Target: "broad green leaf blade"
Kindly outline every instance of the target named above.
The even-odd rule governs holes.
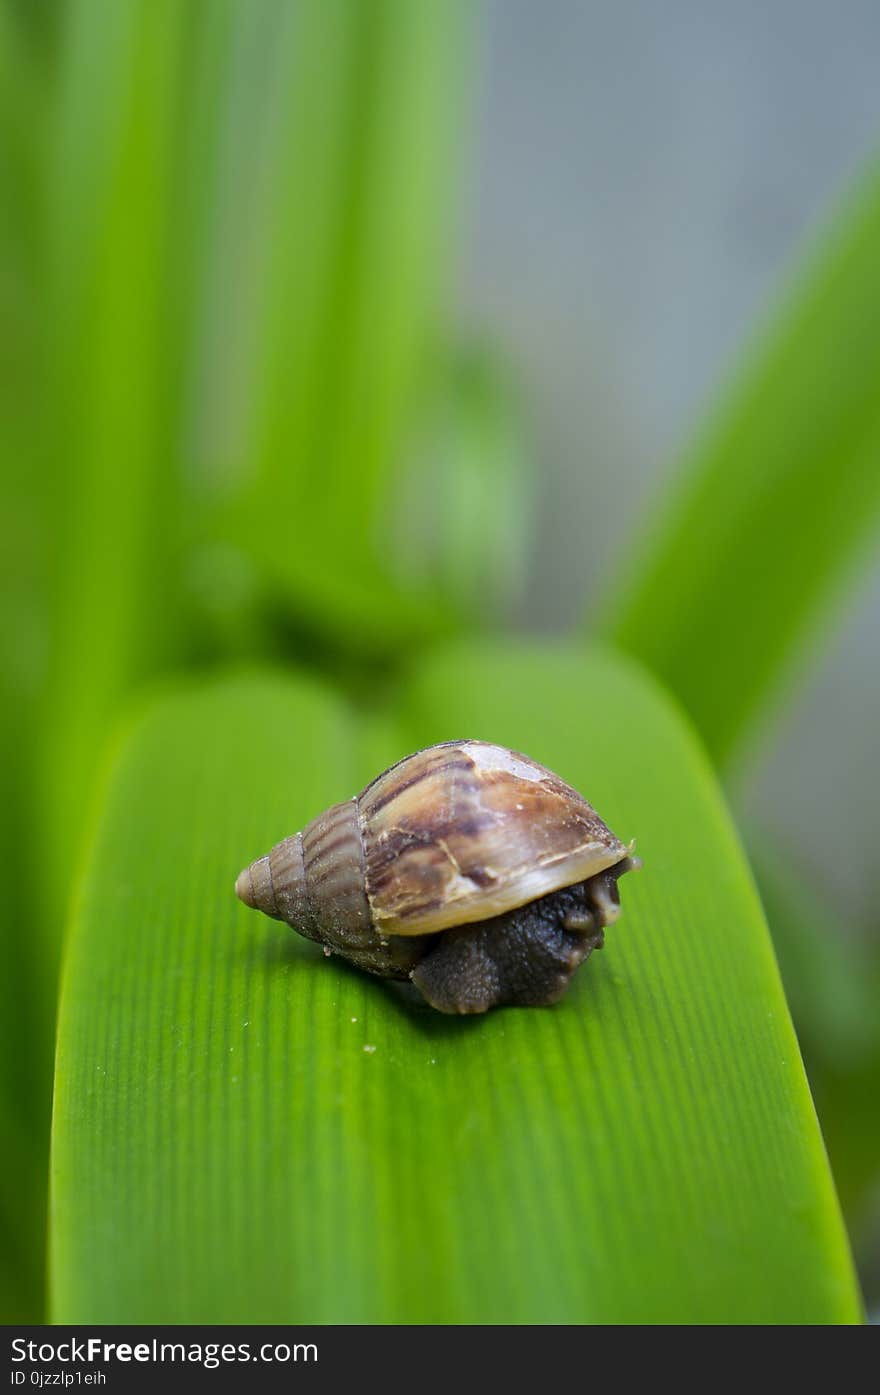
[[[795,285],[783,312],[694,450],[669,507],[651,513],[650,529],[632,553],[626,583],[608,596],[602,607],[603,632],[648,664],[684,702],[717,760],[727,760],[776,692],[791,659],[855,569],[878,518],[880,493],[880,170],[879,165],[840,216],[830,236]]]
[[[745,861],[704,758],[673,708],[639,672],[601,655],[508,648],[492,653],[456,648],[426,663],[405,688],[397,715],[358,720],[332,696],[291,679],[235,679],[160,700],[130,731],[116,762],[74,917],[62,997],[54,1124],[52,1281],[56,1321],[533,1322],[632,1321],[858,1321],[859,1303],[836,1198],[766,930]],[[382,761],[427,741],[468,733],[525,748],[583,788],[622,837],[636,836],[646,869],[626,880],[623,917],[556,1009],[500,1010],[482,1019],[448,1019],[348,967],[235,903],[230,884],[240,865],[331,801],[349,796]]]

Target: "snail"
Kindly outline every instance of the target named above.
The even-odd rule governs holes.
[[[412,981],[431,1006],[445,1013],[477,1014],[501,1004],[538,1005],[554,1003],[563,995],[577,966],[604,943],[604,929],[619,915],[618,877],[641,864],[572,787],[528,757],[483,741],[465,740],[441,743],[410,755],[385,771],[358,796],[328,809],[246,868],[235,882],[236,895],[248,906],[289,924],[302,935],[377,977]]]

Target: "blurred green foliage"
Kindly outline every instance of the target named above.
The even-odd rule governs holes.
[[[865,553],[880,514],[880,284],[880,164],[874,168],[805,267],[733,387],[696,442],[674,493],[651,508],[648,532],[630,555],[628,584],[609,594],[603,614],[605,634],[650,665],[681,698],[696,720],[712,754],[721,766],[730,762],[754,723],[770,706],[802,645]]]
[[[0,464],[3,480],[0,682],[0,850],[12,876],[3,904],[0,992],[0,1306],[8,1321],[44,1314],[44,1205],[56,981],[62,928],[100,798],[108,738],[131,699],[155,677],[264,659],[324,673],[357,698],[379,749],[402,663],[450,632],[499,628],[523,579],[536,489],[518,405],[495,350],[451,343],[441,314],[476,45],[475,9],[460,0],[191,0],[0,0]],[[780,692],[780,679],[864,550],[877,506],[880,189],[874,174],[811,265],[724,408],[692,451],[678,495],[658,511],[652,538],[632,549],[625,583],[611,598],[609,636],[647,661],[681,698],[717,759],[727,763]],[[851,1225],[863,1224],[880,1169],[878,1126],[870,1111],[878,1044],[863,1022],[875,1008],[876,960],[854,963],[844,936],[822,937],[791,884],[814,906],[808,874],[766,893]]]

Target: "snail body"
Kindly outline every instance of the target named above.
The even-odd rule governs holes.
[[[433,1007],[449,1013],[478,1013],[500,1004],[540,1005],[558,1001],[579,964],[604,941],[604,928],[619,915],[618,877],[638,863],[582,797],[558,777],[529,758],[483,741],[456,741],[426,748],[391,766],[354,799],[333,806],[246,868],[235,882],[239,898],[374,975],[413,982]]]

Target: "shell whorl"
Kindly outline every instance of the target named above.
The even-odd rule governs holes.
[[[312,925],[320,938],[341,948],[360,944],[371,927],[372,919],[364,883],[364,860],[357,801],[350,800],[331,807],[308,824],[301,834],[304,883]]]
[[[235,883],[236,894],[247,905],[271,917],[305,927],[311,927],[313,917],[307,892],[301,833],[297,833],[276,844],[268,854],[256,860],[241,872]]]
[[[236,883],[236,892],[247,905],[288,923],[308,937],[344,946],[357,943],[370,928],[371,915],[364,888],[363,853],[356,801],[352,800],[333,806],[315,818],[300,832],[283,840],[242,872]]]
[[[357,800],[351,800],[331,807],[308,824],[303,831],[285,839],[243,871],[236,882],[236,893],[244,903],[290,925],[305,937],[324,944],[328,952],[335,950],[365,970],[387,977],[406,978],[427,945],[380,934],[375,927],[365,889],[364,856]]]

